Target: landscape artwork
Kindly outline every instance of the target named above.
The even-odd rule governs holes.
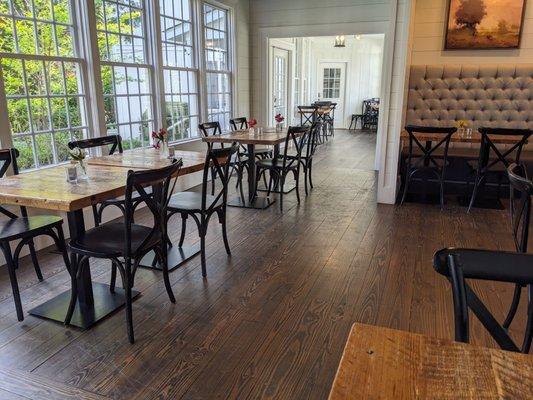
[[[448,16],[446,30],[445,49],[449,50],[456,49],[506,49],[519,47],[525,4],[525,0],[449,0],[448,7]]]

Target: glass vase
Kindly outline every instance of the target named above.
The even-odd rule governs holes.
[[[281,123],[276,123],[276,132],[278,133],[282,132],[283,128],[283,124]]]
[[[77,169],[77,179],[78,181],[82,180],[88,180],[87,170],[87,166],[84,160],[79,160],[77,163],[76,167]]]
[[[161,144],[160,149],[162,156],[168,158],[170,153],[169,152],[169,145],[167,141],[162,141]]]

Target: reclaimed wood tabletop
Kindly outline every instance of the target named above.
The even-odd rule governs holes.
[[[352,328],[328,400],[363,399],[484,399],[533,399],[533,357],[529,355],[482,347],[381,327],[355,323]]]
[[[257,127],[254,133],[252,133],[248,130],[238,130],[220,135],[214,135],[202,138],[203,142],[214,143],[230,143],[237,142],[244,145],[250,144],[255,145],[277,145],[284,142],[287,136],[287,129],[283,129],[277,133],[275,128],[264,128],[262,133]]]

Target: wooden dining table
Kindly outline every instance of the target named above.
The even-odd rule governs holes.
[[[232,132],[219,135],[214,135],[202,138],[203,141],[209,143],[220,143],[225,144],[236,142],[241,145],[246,146],[248,155],[248,197],[243,200],[239,197],[228,201],[228,205],[238,207],[261,209],[267,208],[273,204],[275,200],[268,197],[259,197],[257,194],[257,186],[255,162],[255,145],[266,145],[274,147],[274,158],[279,157],[279,152],[280,144],[285,142],[287,135],[287,128],[277,132],[275,128],[263,128],[262,133],[259,128],[255,128],[254,134],[248,130],[237,130]]]
[[[107,200],[125,195],[127,174],[129,170],[141,170],[159,168],[172,162],[155,149],[137,149],[118,154],[87,159],[87,171],[88,179],[72,183],[67,182],[66,177],[65,164],[6,177],[0,179],[0,204],[22,206],[66,212],[71,237],[82,235],[86,232],[83,209]],[[109,291],[109,285],[92,282],[90,268],[84,268],[78,279],[78,302],[71,321],[72,325],[85,329],[90,327],[124,304],[124,291],[117,287],[114,292]],[[57,321],[63,322],[70,299],[70,289],[29,311],[33,315]],[[175,158],[182,158],[183,166],[179,172],[183,175],[202,170],[205,162],[205,154],[197,152],[176,152]],[[153,258],[145,262],[150,266]],[[133,290],[133,297],[140,293]],[[191,253],[182,255],[190,257]],[[175,262],[181,258],[177,256]]]
[[[355,323],[352,328],[345,347],[328,400],[371,399],[533,399],[533,357],[529,355],[476,346],[383,327]]]

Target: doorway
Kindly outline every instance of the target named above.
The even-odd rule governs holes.
[[[319,90],[318,96],[321,101],[328,101],[336,104],[335,114],[336,116],[334,123],[334,128],[344,128],[343,122],[345,119],[344,111],[346,76],[346,62],[319,62],[317,81]]]
[[[289,81],[289,50],[276,47],[274,46],[272,54],[272,89],[271,93],[272,115],[271,123],[275,115],[280,114],[284,116],[288,116],[289,93],[288,95]]]

